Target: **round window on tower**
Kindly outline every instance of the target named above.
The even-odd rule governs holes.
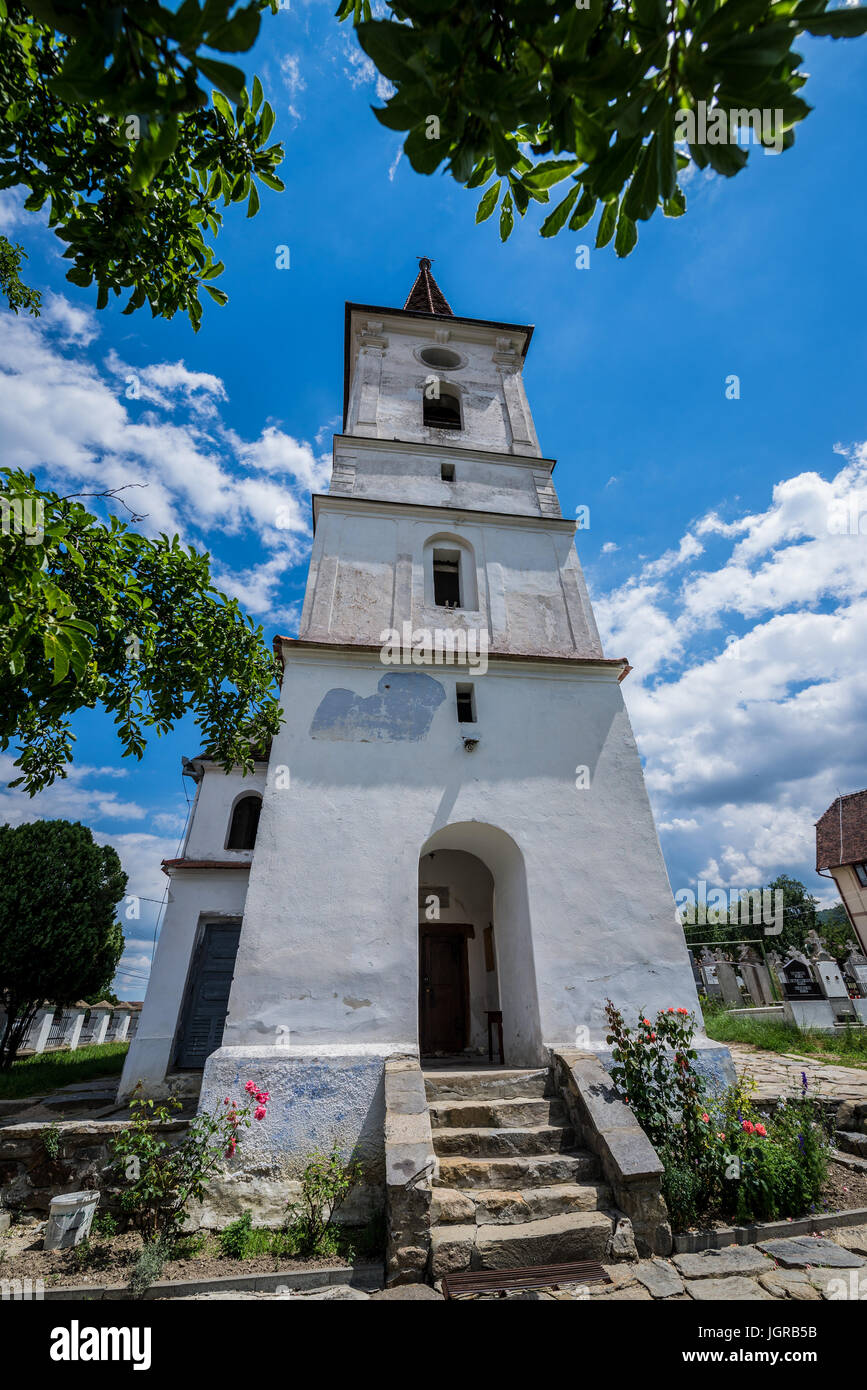
[[[419,353],[419,357],[424,364],[433,367],[452,371],[462,365],[462,358],[452,350],[437,346],[423,349]]]

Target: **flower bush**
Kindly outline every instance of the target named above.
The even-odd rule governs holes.
[[[264,1120],[269,1095],[249,1080],[245,1087],[251,1101],[240,1107],[228,1097],[211,1113],[196,1114],[183,1138],[175,1144],[162,1128],[182,1106],[176,1098],[158,1106],[153,1100],[134,1095],[130,1102],[131,1125],[113,1139],[114,1164],[121,1171],[126,1183],[120,1199],[121,1207],[146,1242],[162,1240],[171,1244],[181,1230],[189,1201],[202,1199],[207,1183],[225,1158],[230,1158],[236,1150],[240,1130],[251,1124],[251,1119]]]
[[[363,1170],[360,1163],[352,1158],[345,1166],[338,1149],[335,1145],[329,1155],[317,1154],[312,1157],[305,1168],[301,1182],[301,1201],[289,1205],[286,1230],[296,1242],[299,1253],[305,1255],[337,1253],[339,1246],[338,1232],[333,1224],[337,1213],[352,1189],[361,1179]]]
[[[802,1073],[801,1096],[787,1100],[781,1099],[770,1118],[761,1114],[754,1101],[755,1082],[744,1076],[713,1097],[693,1065],[697,1053],[692,1045],[696,1017],[683,1008],[660,1010],[653,1021],[641,1014],[636,1029],[627,1027],[620,1012],[607,1000],[606,1011],[614,1064],[611,1075],[617,1090],[632,1109],[659,1154],[665,1169],[662,1188],[676,1230],[714,1218],[754,1221],[801,1215],[817,1202],[827,1174],[829,1133],[820,1105],[809,1097],[806,1074]]]

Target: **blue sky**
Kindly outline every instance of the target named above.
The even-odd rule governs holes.
[[[823,901],[835,900],[813,870],[813,822],[836,794],[867,786],[864,696],[867,641],[867,351],[864,259],[867,42],[802,41],[812,112],[791,151],[777,158],[753,150],[747,170],[731,181],[696,173],[687,181],[688,216],[641,225],[639,246],[626,262],[591,248],[589,269],[576,269],[576,246],[593,241],[587,231],[541,240],[532,211],[503,247],[494,220],[474,226],[476,197],[445,176],[417,176],[399,154],[401,140],[372,117],[378,77],[328,2],[292,6],[269,18],[246,68],[260,73],[286,147],[284,195],[265,193],[255,220],[232,208],[218,242],[228,306],[207,305],[198,337],[186,322],[94,311],[95,295],[66,283],[60,243],[9,194],[1,195],[0,228],[26,245],[30,281],[46,292],[46,312],[38,322],[4,316],[0,352],[0,417],[4,462],[25,466],[63,490],[146,480],[144,529],[169,529],[212,551],[216,573],[272,634],[295,631],[309,553],[309,491],[327,485],[330,441],[342,408],[343,301],[401,306],[424,254],[457,314],[536,324],[525,378],[543,452],[559,459],[555,477],[565,515],[588,504],[591,527],[577,539],[609,656],[627,655],[636,669],[624,684],[673,885],[758,886],[780,871],[800,876]],[[179,757],[197,750],[192,726],[151,744],[141,765],[120,759],[109,721],[97,713],[79,719],[72,776],[35,800],[0,791],[5,820],[71,815],[117,846],[142,905],[140,920],[124,922],[129,946],[115,987],[124,998],[142,997],[164,881],[158,861],[174,852],[187,808]],[[276,269],[277,247],[290,247],[290,269]],[[739,377],[740,399],[726,399],[726,377]]]

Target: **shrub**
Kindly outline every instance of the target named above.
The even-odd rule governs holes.
[[[172,1257],[173,1241],[165,1235],[160,1235],[155,1239],[144,1243],[140,1252],[128,1286],[131,1294],[137,1298],[141,1298],[149,1287],[158,1280],[166,1262]]]
[[[218,1241],[223,1255],[229,1258],[243,1259],[246,1254],[252,1232],[252,1220],[250,1212],[246,1211],[242,1216],[223,1229],[218,1236]]]
[[[249,1127],[252,1115],[258,1122],[265,1117],[269,1093],[260,1091],[251,1080],[244,1085],[251,1101],[241,1109],[228,1098],[211,1113],[201,1113],[195,1116],[181,1142],[172,1144],[161,1128],[181,1106],[176,1099],[159,1106],[151,1099],[133,1097],[130,1103],[132,1123],[113,1140],[114,1164],[121,1168],[128,1184],[121,1197],[121,1205],[146,1242],[155,1242],[161,1235],[170,1244],[182,1228],[188,1201],[202,1199],[208,1182],[225,1157],[234,1155],[240,1127]]]
[[[336,1145],[328,1156],[317,1154],[307,1164],[302,1179],[301,1201],[288,1207],[287,1234],[297,1242],[298,1252],[303,1255],[324,1254],[336,1254],[339,1250],[339,1236],[333,1223],[338,1211],[362,1175],[361,1164],[351,1159],[345,1167]]]
[[[110,1238],[117,1234],[119,1228],[119,1224],[115,1216],[109,1211],[97,1212],[93,1221],[93,1225],[98,1234],[106,1238]]]
[[[627,1028],[619,1011],[608,1001],[609,1038],[615,1063],[611,1073],[615,1086],[633,1110],[664,1164],[662,1190],[675,1230],[715,1217],[746,1222],[801,1215],[817,1203],[828,1169],[829,1129],[820,1106],[807,1097],[807,1077],[802,1073],[802,1095],[796,1099],[781,1101],[771,1119],[764,1119],[754,1104],[755,1081],[744,1076],[712,1098],[692,1066],[696,1053],[691,1044],[695,1019],[684,1009],[659,1011],[654,1023],[642,1015],[635,1030]]]
[[[610,1032],[607,1037],[615,1064],[611,1073],[615,1086],[633,1110],[651,1141],[658,1148],[674,1146],[693,1156],[701,1148],[704,1138],[698,1122],[698,1109],[704,1093],[703,1081],[691,1066],[697,1054],[691,1044],[696,1024],[695,1016],[684,1008],[659,1010],[653,1023],[642,1013],[635,1031],[626,1026],[621,1012],[608,1000],[605,1005]]]

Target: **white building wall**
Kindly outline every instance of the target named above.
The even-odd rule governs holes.
[[[234,769],[227,774],[219,764],[204,760],[199,764],[203,770],[199,784],[182,857],[194,860],[215,860],[249,865],[252,859],[252,850],[227,850],[226,845],[234,806],[245,795],[264,792],[267,773],[267,763],[257,763],[255,772],[244,776],[240,769]]]
[[[409,621],[419,628],[467,627],[486,630],[491,651],[558,656],[601,657],[602,649],[583,575],[574,548],[572,522],[538,517],[509,520],[368,502],[362,505],[341,497],[321,499],[300,631],[301,637],[350,644],[381,644],[383,631]],[[431,547],[454,548],[455,542],[470,548],[476,576],[469,599],[479,607],[450,610],[434,606],[430,572]]]
[[[128,1095],[141,1080],[148,1094],[164,1092],[166,1073],[172,1066],[192,958],[204,923],[222,920],[240,920],[243,916],[249,868],[254,851],[230,851],[225,848],[234,805],[244,794],[265,792],[266,763],[258,762],[255,773],[244,777],[239,769],[226,774],[220,766],[207,760],[196,760],[194,766],[199,774],[194,801],[180,858],[191,863],[237,864],[237,869],[221,867],[173,870],[168,897],[141,1016],[127,1056],[119,1094]]]
[[[526,1066],[542,1060],[545,1044],[574,1045],[576,1026],[602,1038],[606,997],[628,1010],[697,1005],[695,990],[621,692],[610,669],[494,665],[476,681],[478,748],[465,752],[455,709],[455,681],[467,679],[467,670],[396,672],[368,656],[295,649],[287,661],[283,705],[293,713],[273,743],[272,764],[290,768],[290,786],[266,790],[224,1042],[234,1047],[275,1040],[289,1029],[293,1045],[392,1042],[396,1048],[417,1041],[419,856],[433,836],[447,834],[443,847],[478,853],[494,872],[494,923],[508,1061]],[[502,852],[502,875],[483,845],[487,825],[518,847],[525,888]],[[507,980],[503,954],[529,973],[524,981]],[[413,697],[394,700],[398,676],[416,683]],[[590,787],[576,788],[576,767],[589,767]]]
[[[540,451],[520,372],[528,330],[520,327],[489,325],[476,321],[440,321],[372,313],[360,307],[352,315],[352,355],[346,433],[357,436],[451,445],[471,444],[480,448],[539,457]],[[425,427],[423,420],[423,393],[434,378],[455,389],[461,398],[462,430]],[[457,368],[433,369],[422,360],[421,353],[430,347],[443,347],[456,353],[460,360]]]

